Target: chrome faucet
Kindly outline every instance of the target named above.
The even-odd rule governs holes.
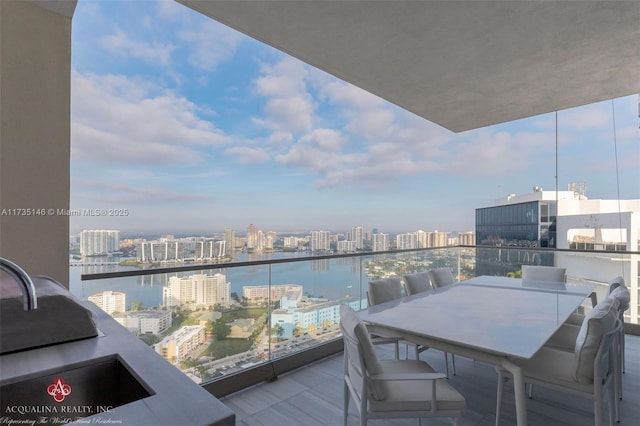
[[[33,282],[27,273],[19,266],[13,262],[0,257],[0,270],[4,271],[18,282],[21,287],[23,295],[23,306],[25,311],[37,309],[37,301],[35,289]]]

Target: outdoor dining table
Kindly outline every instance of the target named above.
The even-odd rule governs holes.
[[[523,372],[510,358],[529,359],[538,351],[595,288],[595,284],[534,281],[503,277],[479,276],[459,283],[376,305],[357,312],[373,333],[402,339],[491,364],[504,369],[512,374],[514,385],[517,426],[527,426],[526,396]]]

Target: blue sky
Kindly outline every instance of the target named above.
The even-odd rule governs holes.
[[[422,230],[473,231],[475,208],[493,205],[494,200],[512,193],[529,193],[535,185],[551,191],[555,188],[555,113],[455,134],[205,17],[173,1],[79,1],[73,18],[71,96],[71,209],[128,209],[126,217],[71,217],[72,233],[84,229],[118,229],[129,232],[215,232],[231,227],[242,234],[251,222],[261,230],[292,231],[317,229],[345,231],[356,225],[392,233]],[[620,198],[640,198],[640,137],[637,95],[609,101],[558,112],[559,190],[566,190],[568,183],[586,181],[588,198],[617,198],[619,178]]]

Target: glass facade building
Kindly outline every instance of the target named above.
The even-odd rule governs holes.
[[[498,247],[502,246],[527,248],[538,247],[556,248],[556,225],[557,205],[555,201],[536,200],[532,201],[476,209],[476,240],[478,245]],[[541,253],[533,255],[529,252],[490,250],[477,249],[477,266],[479,275],[501,275],[519,270],[522,264],[553,265],[553,255]]]

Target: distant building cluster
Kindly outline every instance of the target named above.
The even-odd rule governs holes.
[[[171,311],[154,310],[130,311],[126,311],[126,294],[122,292],[108,291],[105,291],[88,296],[88,300],[96,305],[105,312],[113,317],[119,323],[135,334],[159,334],[172,326],[172,316]]]
[[[209,308],[219,305],[227,307],[231,304],[231,283],[226,281],[226,276],[219,273],[212,275],[198,274],[185,277],[170,277],[167,286],[163,288],[163,306],[167,307],[180,306],[189,306],[193,308]]]
[[[81,256],[93,256],[106,255],[118,251],[120,243],[120,232],[117,230],[83,230],[80,235],[80,250]]]
[[[292,236],[288,236],[290,237],[284,237],[283,240],[283,247],[288,248],[298,248],[298,249],[302,247],[308,242],[308,238],[303,238]]]
[[[274,248],[274,245],[277,239],[277,232],[271,231],[265,233],[261,230],[258,229],[251,223],[247,229],[246,245],[246,249],[251,252],[260,252],[266,249],[270,250]]]
[[[448,240],[449,232],[440,232],[436,231],[430,232],[419,230],[411,233],[398,234],[396,237],[396,245],[397,249],[410,249],[427,248],[448,246],[449,242]]]

